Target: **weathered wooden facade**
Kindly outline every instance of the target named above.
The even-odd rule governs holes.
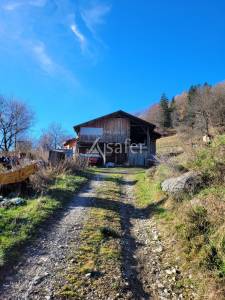
[[[153,156],[156,154],[156,139],[160,138],[160,134],[154,131],[156,126],[135,116],[121,110],[84,123],[74,126],[74,129],[78,135],[77,148],[78,153],[90,153],[90,150],[101,155],[103,159],[103,163],[110,162],[117,164],[126,164],[132,166],[141,166],[148,165]]]

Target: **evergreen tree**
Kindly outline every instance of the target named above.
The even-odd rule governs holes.
[[[171,114],[169,105],[169,101],[165,94],[162,94],[160,101],[161,113],[162,111],[161,116],[160,124],[162,128],[170,128],[171,126]]]

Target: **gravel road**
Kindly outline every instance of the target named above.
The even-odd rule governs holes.
[[[11,271],[5,279],[0,288],[0,300],[12,299],[16,299],[20,300],[25,299],[52,299],[53,287],[58,271],[63,268],[65,257],[68,257],[70,249],[70,245],[72,242],[74,250],[74,244],[79,245],[79,236],[83,222],[87,219],[90,205],[89,203],[95,195],[95,189],[100,183],[97,178],[90,181],[88,185],[84,186],[80,192],[76,195],[65,209],[62,217],[54,223],[53,221],[41,234],[34,244],[26,248],[20,263],[13,268],[15,269]]]
[[[122,193],[120,205],[121,209],[120,214],[122,231],[121,244],[122,266],[121,270],[126,286],[123,294],[114,299],[139,299],[137,300],[158,299],[164,300],[169,299],[195,299],[195,294],[189,286],[186,290],[176,284],[182,277],[179,267],[167,263],[164,258],[166,253],[165,244],[161,239],[161,235],[153,218],[154,212],[154,204],[149,204],[148,208],[137,208],[134,194],[134,189],[135,181],[132,176],[123,172]],[[26,248],[19,264],[15,266],[13,271],[7,275],[4,282],[0,287],[0,299],[5,300],[10,299],[15,300],[32,299],[54,299],[54,287],[61,283],[61,279],[60,273],[68,264],[67,258],[79,247],[80,243],[79,237],[84,223],[88,218],[91,207],[96,196],[96,190],[102,183],[102,179],[107,174],[100,174],[94,178],[76,195],[65,209],[63,215],[42,231],[38,238],[33,244]]]

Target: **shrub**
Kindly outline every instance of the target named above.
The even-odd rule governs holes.
[[[221,240],[221,250],[224,255],[225,253],[225,235],[224,235]]]
[[[74,159],[66,160],[59,163],[55,166],[50,165],[46,166],[42,166],[37,173],[30,177],[30,185],[33,191],[38,194],[44,194],[48,189],[48,185],[53,184],[57,176],[64,174],[70,175],[71,174],[75,174],[79,175],[87,166],[87,160],[82,158],[76,157]]]
[[[219,270],[220,271],[219,275],[222,277],[225,277],[225,260],[221,262]]]
[[[202,206],[197,206],[195,207],[190,209],[187,215],[188,221],[187,219],[186,234],[187,239],[191,239],[199,235],[205,235],[209,232],[210,228],[210,223],[208,219],[207,210]]]
[[[201,265],[209,270],[213,271],[214,270],[220,270],[222,263],[222,261],[220,257],[219,256],[218,251],[214,245],[205,245],[202,249],[201,253],[200,254],[200,265]]]
[[[225,135],[221,135],[217,137],[216,137],[212,143],[206,147],[197,151],[197,153],[196,157],[189,166],[201,172],[206,180],[210,182],[221,183],[225,182],[224,181],[225,167]]]

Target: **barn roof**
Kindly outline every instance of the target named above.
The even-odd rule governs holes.
[[[138,117],[121,110],[118,110],[118,111],[105,115],[102,116],[88,121],[74,126],[74,130],[77,132],[78,132],[80,127],[85,126],[86,126],[91,123],[98,120],[108,118],[115,117],[125,117],[131,120],[135,123],[142,125],[149,126],[153,131],[156,126],[153,124],[142,119]]]

